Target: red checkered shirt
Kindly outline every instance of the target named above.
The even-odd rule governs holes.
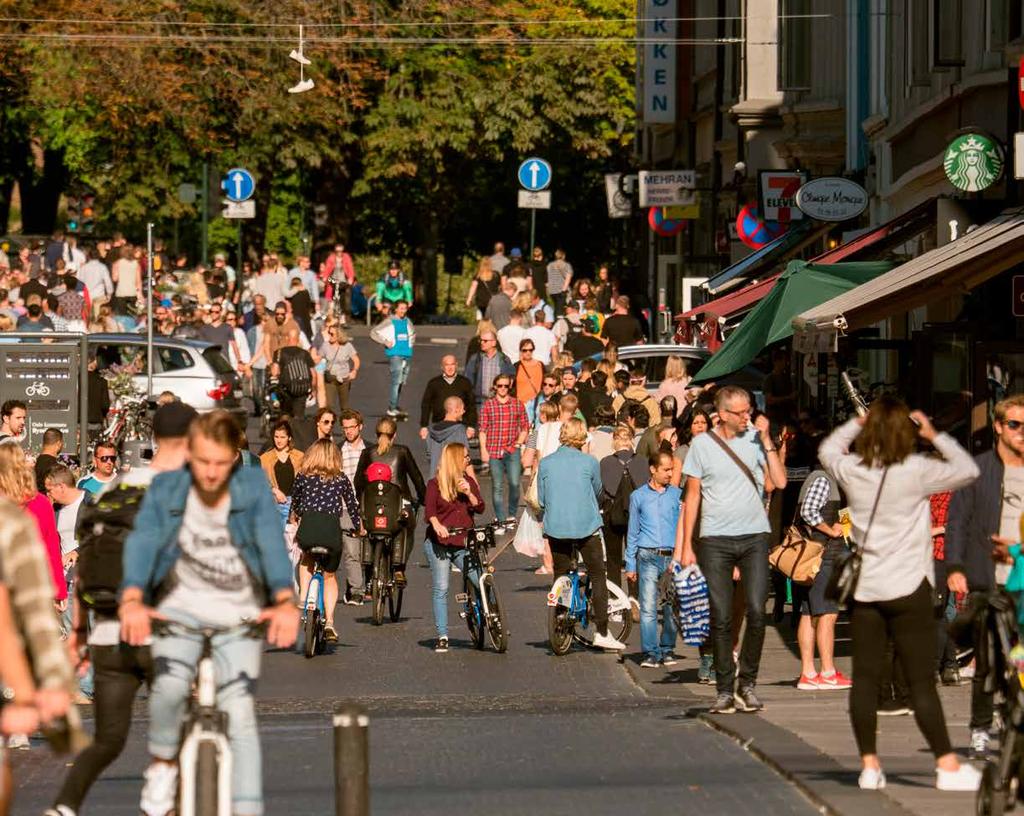
[[[496,398],[491,398],[483,404],[478,420],[479,431],[486,436],[487,453],[494,458],[501,458],[506,454],[516,450],[518,437],[529,429],[529,423],[523,403],[513,397],[502,403]]]
[[[930,503],[931,523],[932,527],[946,527],[948,512],[951,496],[951,492],[942,492],[930,496]],[[933,558],[940,561],[944,561],[944,550],[945,534],[933,535]]]

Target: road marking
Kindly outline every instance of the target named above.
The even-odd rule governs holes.
[[[434,338],[430,338],[430,343],[437,345],[458,345],[458,338],[452,338],[436,337]]]

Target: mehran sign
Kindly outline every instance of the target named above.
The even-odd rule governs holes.
[[[839,222],[856,218],[868,207],[868,196],[863,187],[853,181],[838,177],[825,177],[807,182],[800,187],[796,195],[796,203],[800,210],[813,219],[829,222]]]
[[[666,170],[662,171],[640,171],[639,176],[639,204],[640,208],[655,207],[688,206],[695,202],[696,175],[694,170]]]

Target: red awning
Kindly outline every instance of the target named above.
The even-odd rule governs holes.
[[[697,314],[710,312],[719,317],[726,317],[752,306],[770,292],[781,273],[777,273],[762,281],[753,283],[737,291],[716,299],[676,316],[677,321],[686,319]]]

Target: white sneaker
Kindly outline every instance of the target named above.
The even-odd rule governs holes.
[[[176,764],[156,761],[150,764],[144,773],[144,784],[140,799],[140,808],[145,816],[165,816],[174,810],[177,790],[178,769]]]
[[[936,786],[937,790],[969,792],[976,791],[980,787],[982,775],[974,766],[967,763],[962,763],[957,771],[946,771],[939,768],[936,769]]]
[[[307,66],[311,64],[311,62],[301,51],[293,49],[289,54],[289,58],[299,63],[299,64]]]
[[[12,749],[28,750],[30,747],[30,742],[28,734],[14,734],[8,737],[7,742],[8,749]]]
[[[595,633],[593,644],[595,648],[614,651],[621,651],[627,648],[625,644],[608,634],[603,635]]]
[[[866,768],[861,771],[858,782],[860,788],[866,790],[880,790],[885,788],[886,784],[885,773],[880,769]]]
[[[288,93],[293,94],[303,93],[310,90],[314,87],[314,83],[312,79],[306,78],[297,83],[288,89]]]

